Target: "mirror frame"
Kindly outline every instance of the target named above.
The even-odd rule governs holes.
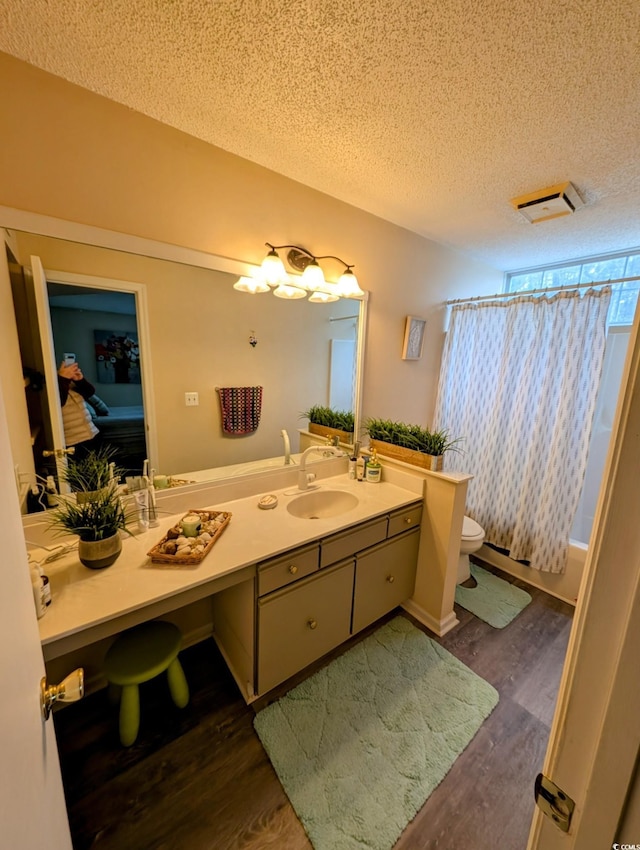
[[[242,276],[250,276],[260,267],[255,264],[202,251],[65,220],[0,205],[0,225],[8,231],[15,230],[123,252]],[[363,298],[351,300],[358,304],[358,331],[356,351],[356,366],[354,404],[354,438],[359,434],[361,426],[364,358],[368,296],[366,291]],[[149,422],[151,426],[147,431],[148,448],[150,452],[157,446],[157,436],[153,393],[149,393]],[[139,321],[148,322],[148,316],[139,316]],[[233,480],[232,476],[216,480]]]

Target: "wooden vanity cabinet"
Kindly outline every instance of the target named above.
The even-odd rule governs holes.
[[[419,540],[419,529],[417,528],[355,555],[355,581],[352,624],[352,633],[355,634],[409,598],[414,591]]]
[[[411,528],[420,528],[423,507],[421,502],[420,503],[392,512],[389,517],[387,537],[393,537],[398,534]]]
[[[347,640],[351,632],[352,597],[354,578],[354,563],[351,559],[299,583],[285,588],[260,599],[258,605],[257,678],[257,692],[261,694],[266,692]]]
[[[351,556],[360,551],[386,539],[388,530],[388,516],[384,516],[330,536],[320,541],[320,566],[323,568]]]
[[[274,558],[258,564],[258,595],[262,596],[311,574],[319,569],[319,543],[314,543],[313,545],[294,550],[283,556]]]
[[[413,592],[416,572],[422,503],[417,503],[360,524],[257,564],[255,580],[218,594],[214,602],[214,632],[219,646],[247,701],[265,693],[300,671],[409,598]]]

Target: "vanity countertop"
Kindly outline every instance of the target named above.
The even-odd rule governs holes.
[[[59,642],[61,652],[65,639],[85,633],[85,644],[119,629],[99,630],[101,625],[114,622],[128,614],[148,608],[150,617],[171,609],[170,600],[175,600],[174,608],[216,592],[216,586],[234,584],[233,573],[239,582],[252,577],[251,569],[258,562],[419,500],[419,494],[387,482],[374,484],[349,480],[345,475],[323,479],[315,490],[339,490],[355,493],[359,501],[355,508],[336,517],[300,520],[287,512],[287,503],[301,494],[292,487],[272,491],[278,498],[277,508],[269,510],[259,509],[257,503],[263,493],[244,498],[209,505],[193,504],[191,508],[213,509],[232,512],[231,521],[206,558],[196,566],[178,566],[152,563],[146,554],[183,515],[178,513],[160,520],[160,526],[124,539],[121,556],[110,568],[94,571],[86,568],[79,561],[75,550],[45,565],[44,569],[50,580],[52,603],[39,623],[40,635],[46,658],[59,654],[52,646]],[[35,550],[31,553],[36,560],[42,552]]]

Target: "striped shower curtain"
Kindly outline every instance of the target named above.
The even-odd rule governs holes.
[[[486,531],[486,541],[508,551],[512,559],[528,561],[533,569],[562,574],[567,564],[569,535],[583,484],[590,436],[605,350],[606,323],[611,287],[596,290],[563,292],[551,297],[521,296],[500,302],[463,304],[453,308],[443,356],[435,415],[436,427],[447,429],[451,436],[463,437],[462,452],[446,454],[446,470],[472,473],[474,478],[469,485],[466,510]]]

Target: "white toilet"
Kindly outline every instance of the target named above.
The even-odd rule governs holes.
[[[470,567],[469,554],[473,553],[481,547],[485,538],[485,532],[483,528],[471,518],[465,515],[463,520],[463,524],[459,559],[457,584],[460,584],[470,578]]]

